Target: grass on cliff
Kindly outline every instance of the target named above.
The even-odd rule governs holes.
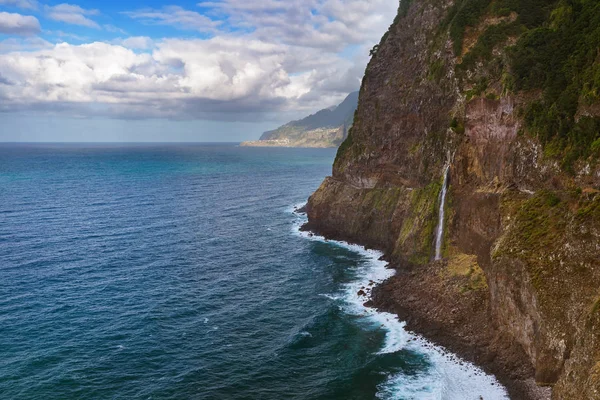
[[[444,272],[445,278],[457,278],[462,280],[462,284],[460,288],[461,293],[479,290],[487,288],[487,281],[484,273],[477,261],[477,257],[474,255],[469,255],[461,253],[453,247],[450,251],[451,255],[449,256],[447,268]]]
[[[407,213],[403,220],[401,229],[395,245],[394,253],[400,255],[408,255],[408,261],[416,265],[422,265],[430,262],[433,252],[435,236],[435,231],[438,221],[438,215],[439,197],[442,187],[442,180],[434,181],[425,187],[412,190],[410,201],[410,205],[407,209]]]
[[[524,203],[517,215],[517,223],[520,228],[518,234],[518,241],[523,244],[523,247],[532,250],[546,247],[553,238],[553,232],[558,230],[559,226],[555,226],[557,221],[564,211],[564,204],[561,205],[561,200],[556,193],[544,190],[539,192],[535,196]]]
[[[508,209],[514,209],[516,213],[510,235],[493,256],[497,258],[506,255],[519,258],[526,262],[534,286],[538,289],[543,288],[545,276],[553,276],[555,268],[562,268],[558,260],[551,260],[550,249],[558,250],[562,248],[565,243],[568,231],[576,235],[585,235],[583,232],[590,227],[600,225],[600,193],[584,193],[580,190],[557,192],[543,190],[526,200],[515,199],[514,204],[508,204]],[[575,231],[571,228],[575,225],[580,227]],[[504,202],[511,202],[511,199],[505,199]]]
[[[351,148],[353,144],[352,133],[353,128],[350,128],[350,129],[346,138],[340,145],[337,151],[335,161],[336,162]]]
[[[568,207],[556,193],[544,190],[537,193],[531,198],[523,202],[516,215],[514,223],[517,228],[513,230],[512,236],[508,242],[504,244],[504,251],[494,254],[495,258],[501,256],[506,252],[512,256],[523,259],[530,270],[533,286],[539,290],[543,285],[544,277],[552,271],[553,264],[540,255],[545,254],[545,249],[557,248],[558,242],[564,240],[565,224]]]
[[[594,221],[600,224],[600,193],[593,193],[590,199],[584,200],[579,202],[577,213],[577,218],[581,221]]]

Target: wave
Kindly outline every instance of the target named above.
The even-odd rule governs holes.
[[[385,382],[378,389],[377,397],[383,400],[392,399],[449,400],[504,400],[509,398],[505,388],[492,376],[487,374],[477,366],[460,358],[420,336],[406,330],[406,323],[398,320],[396,315],[364,306],[369,299],[372,288],[393,276],[395,272],[389,268],[387,262],[381,260],[383,253],[366,249],[362,246],[340,241],[328,240],[323,237],[307,232],[302,232],[300,228],[307,218],[303,215],[294,212],[296,219],[293,225],[293,233],[311,241],[317,241],[344,248],[361,255],[366,262],[361,263],[357,271],[357,279],[344,286],[342,296],[326,295],[333,299],[341,299],[343,303],[343,311],[353,315],[362,316],[374,326],[383,329],[386,334],[384,345],[377,354],[390,354],[405,350],[425,356],[431,366],[426,372],[410,375],[404,373],[390,374]],[[291,212],[301,208],[304,204],[298,204],[285,210]]]

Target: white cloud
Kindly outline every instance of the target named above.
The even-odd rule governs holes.
[[[359,86],[368,58],[369,48],[378,41],[394,18],[397,0],[320,0],[258,1],[225,0],[221,3],[201,3],[199,9],[204,15],[199,18],[178,7],[131,13],[127,14],[148,23],[173,24],[193,30],[213,33],[209,39],[168,39],[155,40],[143,36],[116,39],[109,43],[97,42],[78,46],[64,43],[34,51],[16,51],[0,55],[0,70],[4,84],[0,84],[0,111],[36,110],[85,115],[101,114],[126,118],[142,118],[155,117],[236,120],[262,119],[274,113],[293,112],[297,115],[335,104]],[[233,32],[218,31],[225,26],[234,27]],[[167,16],[167,10],[175,11]]]
[[[132,37],[117,39],[114,42],[114,44],[120,45],[126,48],[133,49],[145,50],[154,47],[154,41],[150,37],[142,36],[135,36],[137,37]]]
[[[12,6],[24,9],[36,10],[38,7],[38,2],[35,0],[0,0],[0,5]]]
[[[102,27],[107,31],[113,33],[117,33],[126,34],[126,31],[120,28],[113,25],[107,24],[106,24]]]
[[[19,51],[33,51],[48,48],[52,48],[53,44],[45,40],[38,37],[33,37],[29,38],[10,38],[0,41],[0,53],[12,52]]]
[[[254,35],[264,40],[275,40],[288,44],[337,50],[344,49],[347,45],[377,42],[396,14],[399,1],[391,0],[260,0],[253,1],[243,0],[223,0],[218,2],[214,1],[205,1],[198,3],[199,7],[209,12],[216,12],[232,25],[253,30]]]
[[[42,31],[38,19],[32,16],[25,16],[20,14],[14,13],[0,12],[0,33],[4,34],[15,35],[29,36],[37,34]]]
[[[94,21],[87,17],[100,14],[98,10],[93,10],[84,9],[77,5],[63,3],[55,6],[45,6],[48,18],[53,20],[75,25],[84,26],[97,29],[101,27]]]
[[[171,39],[158,43],[153,53],[136,53],[122,46],[97,43],[75,46],[64,43],[36,52],[20,52],[0,54],[0,67],[4,78],[15,84],[0,87],[0,95],[4,111],[26,107],[49,108],[55,107],[64,108],[95,104],[103,104],[116,107],[110,111],[136,116],[193,117],[225,118],[224,114],[264,112],[268,109],[285,110],[291,107],[312,107],[312,104],[300,104],[302,95],[310,92],[312,84],[328,76],[316,74],[312,71],[291,77],[284,67],[289,49],[282,45],[277,45],[256,40],[250,41],[233,37],[218,37],[208,40],[187,40]],[[133,47],[134,42],[143,42],[139,37],[123,42]],[[313,60],[312,64],[319,64],[318,60]]]
[[[189,30],[193,30],[201,32],[214,32],[221,22],[214,21],[210,18],[193,11],[186,10],[178,6],[167,6],[160,9],[145,9],[123,13],[130,17],[141,21],[146,24],[169,25],[179,29]]]
[[[61,31],[62,30],[58,30],[56,31],[44,31],[44,34],[48,35],[52,35],[58,37],[62,39],[67,38],[75,40],[81,42],[89,41],[89,37],[85,36],[81,36],[73,33]]]

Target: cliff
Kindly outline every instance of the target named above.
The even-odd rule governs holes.
[[[301,120],[291,122],[272,131],[264,132],[259,141],[243,142],[241,146],[257,147],[338,147],[346,137],[348,130],[352,125],[353,118],[358,102],[358,92],[354,92],[349,94],[343,102],[337,106],[322,110]]]
[[[383,250],[398,274],[376,290],[373,301],[376,306],[397,312],[410,329],[420,332],[500,377],[514,399],[549,398],[558,399],[600,399],[600,146],[600,3],[586,0],[402,0],[396,20],[375,50],[364,77],[353,127],[338,151],[332,174],[310,198],[307,207],[309,222],[305,227],[332,238],[347,240]],[[433,261],[435,237],[444,169],[449,165],[449,199],[444,205],[443,261]]]

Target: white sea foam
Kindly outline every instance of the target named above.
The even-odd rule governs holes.
[[[509,399],[505,389],[493,376],[488,375],[476,366],[463,360],[419,336],[407,331],[404,322],[398,320],[397,316],[389,313],[379,312],[373,308],[365,307],[364,303],[369,299],[372,288],[392,276],[395,272],[388,268],[386,262],[380,260],[382,253],[344,242],[327,240],[323,237],[300,231],[300,226],[305,222],[305,218],[297,214],[297,220],[293,227],[293,232],[309,240],[325,242],[348,249],[363,256],[367,262],[361,264],[357,273],[357,280],[345,286],[342,296],[326,296],[335,299],[340,299],[344,301],[343,310],[351,314],[364,316],[369,322],[385,331],[386,336],[384,345],[379,354],[395,353],[401,350],[408,350],[425,356],[432,367],[424,373],[411,375],[405,374],[390,375],[384,384],[379,387],[378,399],[432,400],[500,400]],[[291,211],[302,206],[297,204]]]
[[[341,297],[342,296],[337,296],[329,294],[319,294],[319,296],[327,298],[331,300],[336,301],[340,299]]]

